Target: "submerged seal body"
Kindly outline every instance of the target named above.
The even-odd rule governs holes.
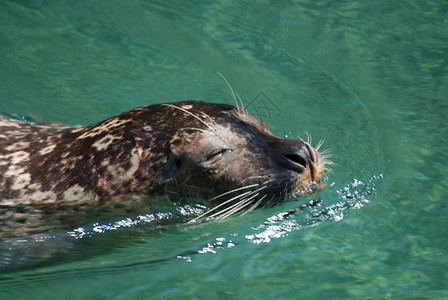
[[[318,151],[302,140],[287,140],[276,137],[263,122],[254,117],[241,108],[230,105],[188,101],[169,104],[159,104],[140,107],[108,119],[98,124],[84,127],[65,127],[58,125],[42,125],[0,118],[0,238],[40,232],[53,228],[69,228],[78,225],[79,217],[109,212],[119,209],[128,213],[135,212],[150,204],[147,200],[158,195],[179,198],[192,197],[205,199],[218,204],[214,212],[227,211],[223,215],[246,209],[252,209],[277,197],[298,196],[318,190],[325,170],[324,158]]]

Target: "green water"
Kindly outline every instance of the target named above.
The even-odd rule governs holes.
[[[71,233],[51,233],[40,241],[24,240],[0,245],[0,299],[332,299],[345,298],[368,299],[448,299],[448,171],[447,160],[448,126],[448,4],[443,1],[252,1],[103,1],[0,1],[0,113],[17,118],[28,117],[69,124],[89,124],[134,107],[154,103],[192,99],[233,103],[228,88],[215,72],[223,73],[248,106],[249,111],[260,116],[280,137],[303,138],[308,131],[316,142],[325,138],[324,149],[330,149],[335,163],[328,174],[328,187],[317,195],[223,220],[186,225],[181,221],[185,209],[110,223],[89,224]],[[320,205],[284,215],[304,202],[321,199]]]

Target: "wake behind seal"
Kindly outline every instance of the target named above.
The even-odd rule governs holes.
[[[320,189],[325,170],[325,156],[318,152],[320,145],[315,148],[303,140],[287,140],[276,137],[264,123],[241,108],[233,105],[188,101],[178,103],[150,105],[128,111],[91,126],[81,127],[65,127],[58,125],[42,125],[0,118],[0,221],[2,229],[1,238],[32,234],[58,228],[72,228],[90,216],[110,213],[119,210],[133,215],[151,204],[150,198],[161,196],[176,199],[191,197],[191,189],[195,189],[195,197],[217,204],[203,216],[225,217],[240,211],[248,211],[286,196],[297,197]]]

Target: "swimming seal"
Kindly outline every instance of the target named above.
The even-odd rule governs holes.
[[[83,127],[69,127],[58,125],[35,124],[0,117],[0,208],[1,238],[34,233],[56,228],[74,228],[81,217],[110,212],[119,209],[127,213],[138,212],[144,207],[150,205],[151,197],[164,196],[177,199],[192,197],[208,200],[216,206],[203,215],[224,217],[242,210],[251,210],[274,199],[289,196],[296,197],[320,189],[325,170],[325,157],[305,141],[281,139],[275,136],[265,124],[240,107],[232,105],[188,101],[175,103],[144,106],[115,116],[95,125]]]

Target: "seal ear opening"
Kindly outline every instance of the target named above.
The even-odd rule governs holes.
[[[178,158],[171,154],[168,158],[162,175],[164,180],[172,178],[176,178],[180,172],[182,165],[182,161]]]
[[[179,159],[175,159],[175,162],[174,162],[179,171],[180,171],[180,170],[182,163]]]

